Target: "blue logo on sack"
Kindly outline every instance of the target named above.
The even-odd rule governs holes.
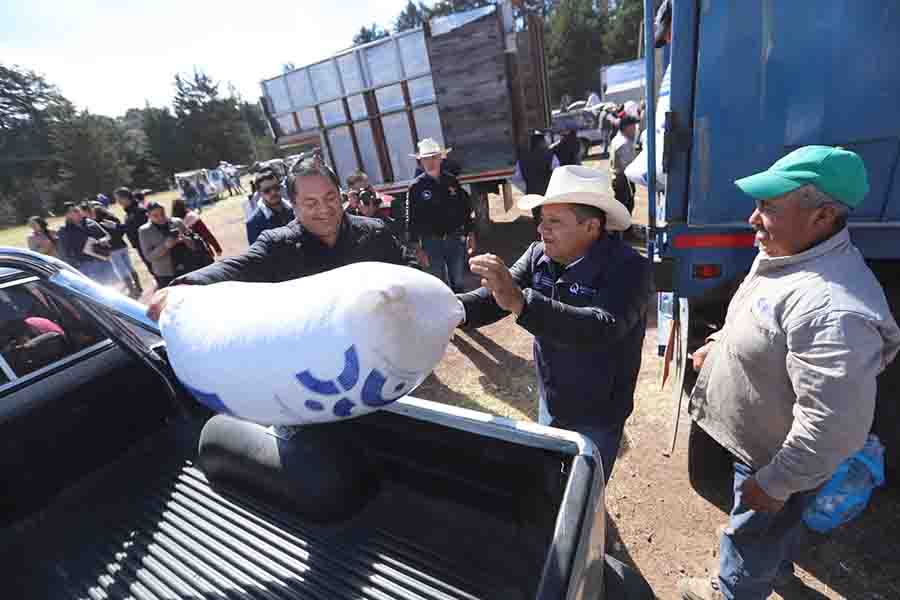
[[[307,389],[318,394],[329,396],[350,392],[358,383],[360,376],[360,365],[358,356],[355,346],[351,345],[344,353],[344,367],[341,374],[333,381],[317,379],[309,370],[304,370],[296,375],[297,380]],[[371,407],[380,407],[390,403],[402,396],[408,385],[404,381],[396,385],[389,396],[383,395],[383,388],[388,379],[377,369],[372,369],[365,379],[360,396],[364,405]],[[335,403],[332,410],[336,417],[349,417],[355,405],[350,399],[343,397]],[[314,400],[307,400],[305,406],[311,410],[317,411],[324,410],[325,406],[321,402]]]

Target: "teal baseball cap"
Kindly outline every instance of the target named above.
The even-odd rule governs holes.
[[[776,197],[810,184],[837,201],[851,208],[859,207],[869,190],[868,178],[864,163],[857,153],[838,147],[811,145],[796,149],[777,161],[768,170],[734,181],[742,191],[756,199],[766,199]]]

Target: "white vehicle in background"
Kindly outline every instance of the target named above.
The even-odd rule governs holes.
[[[186,181],[192,184],[196,189],[202,186],[208,201],[215,201],[219,199],[219,195],[223,193],[225,189],[224,184],[224,175],[220,169],[199,169],[197,170],[187,171],[175,174],[174,179],[178,190],[182,198],[191,205],[190,199],[186,197],[182,186],[182,182]]]

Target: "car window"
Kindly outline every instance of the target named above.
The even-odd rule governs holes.
[[[13,377],[22,377],[79,352],[105,339],[99,329],[69,301],[48,291],[36,281],[0,288],[0,352],[5,362],[2,369],[7,382]]]

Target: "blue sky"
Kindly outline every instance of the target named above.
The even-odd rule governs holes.
[[[290,61],[300,66],[327,56],[351,44],[353,35],[361,25],[376,22],[386,28],[405,5],[407,0],[380,0],[308,1],[267,0],[256,2],[229,0],[156,0],[137,2],[102,0],[4,0],[0,15],[0,62],[25,66],[42,73],[79,107],[110,116],[122,115],[127,108],[144,106],[146,100],[156,106],[170,104],[173,93],[173,77],[176,72],[189,73],[197,66],[219,81],[232,82],[246,99],[255,101],[259,95],[259,80],[278,74],[283,63]]]

